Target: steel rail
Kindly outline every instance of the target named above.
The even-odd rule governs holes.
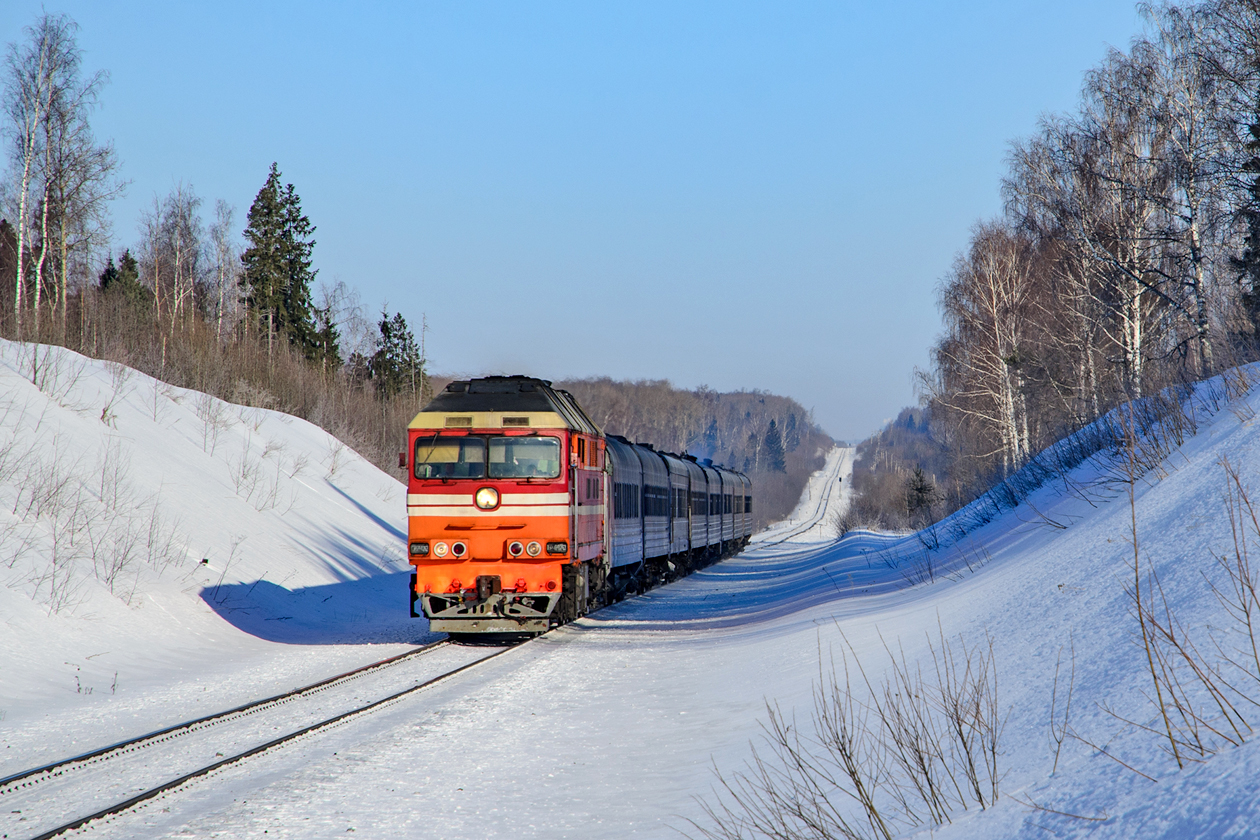
[[[837,460],[837,466],[828,477],[826,484],[827,488],[825,493],[821,494],[815,510],[807,520],[791,527],[786,534],[773,540],[759,541],[757,545],[766,546],[776,546],[816,526],[821,520],[824,513],[829,506],[832,496],[838,484],[830,479],[843,469],[844,458]]]
[[[339,714],[240,753],[229,757],[133,796],[124,801],[35,836],[30,840],[49,840],[64,833],[81,827],[92,821],[120,813],[178,787],[194,779],[206,776],[223,767],[246,759],[335,724],[393,702],[447,679],[516,648],[509,647],[383,698]]]
[[[46,774],[59,775],[56,771],[68,768],[72,765],[87,763],[113,753],[142,748],[146,742],[174,737],[207,724],[221,722],[234,716],[256,712],[301,696],[314,693],[363,674],[431,651],[439,647],[450,644],[450,640],[441,640],[404,653],[368,664],[344,673],[286,692],[192,720],[177,724],[88,752],[17,773],[0,779],[0,794],[25,787],[36,782],[19,785],[17,783],[35,776]]]

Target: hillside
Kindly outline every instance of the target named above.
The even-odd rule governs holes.
[[[407,701],[215,775],[89,831],[92,837],[331,836],[448,836],[452,819],[488,837],[674,837],[712,828],[702,804],[716,802],[714,767],[731,781],[764,746],[768,702],[809,733],[813,690],[821,674],[848,663],[853,697],[867,697],[857,666],[876,690],[891,673],[888,650],[932,685],[935,651],[972,652],[973,666],[995,678],[998,797],[981,809],[960,795],[943,826],[916,825],[883,797],[895,837],[1245,837],[1260,817],[1260,753],[1244,724],[1240,748],[1208,735],[1215,753],[1196,756],[1180,771],[1161,738],[1140,634],[1125,590],[1133,576],[1132,520],[1143,574],[1156,571],[1167,606],[1210,663],[1245,646],[1209,587],[1223,582],[1215,557],[1234,557],[1222,456],[1239,472],[1243,487],[1260,496],[1260,392],[1200,415],[1198,431],[1134,485],[1134,507],[1113,462],[1087,461],[951,544],[929,552],[919,538],[858,531],[835,543],[822,524],[845,505],[853,450],[835,449],[788,521],[760,533],[744,554],[560,629]],[[389,552],[402,521],[401,488],[389,477],[350,456],[336,465],[326,434],[285,416],[224,406],[231,419],[206,425],[215,403],[55,350],[42,391],[30,382],[30,349],[3,345],[6,453],[4,488],[4,564],[0,773],[340,670],[427,639],[422,623],[405,618],[402,564]],[[148,526],[160,511],[159,549],[124,567],[113,592],[98,577],[88,548],[64,555],[53,535],[74,518],[64,500],[31,507],[30,477],[79,474],[79,506]],[[130,503],[111,505],[93,489],[110,446],[126,461]],[[57,591],[37,558],[66,557],[72,583]],[[263,495],[234,479],[243,463],[276,480]],[[1201,712],[1209,708],[1180,667],[1186,696]],[[1260,540],[1249,520],[1241,522],[1251,551]],[[1238,699],[1238,710],[1251,723],[1255,708]]]
[[[202,710],[223,708],[306,675],[358,664],[426,638],[426,628],[407,617],[403,487],[314,425],[277,412],[239,406],[170,386],[117,364],[86,359],[65,349],[0,342],[0,654],[0,774],[67,751],[68,744],[99,743]]]

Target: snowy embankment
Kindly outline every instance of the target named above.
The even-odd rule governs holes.
[[[807,727],[813,685],[830,662],[856,656],[874,684],[888,671],[887,645],[930,671],[929,641],[944,637],[991,646],[1004,727],[999,751],[1000,799],[988,810],[953,808],[951,826],[916,829],[923,837],[1249,837],[1260,820],[1260,753],[1251,739],[1179,772],[1156,736],[1121,721],[1155,722],[1149,678],[1125,586],[1131,576],[1130,509],[1124,487],[1099,485],[1089,463],[1074,472],[1077,494],[1052,483],[948,547],[929,553],[916,537],[858,533],[835,544],[823,525],[841,504],[847,453],[838,449],[790,521],[773,526],[740,556],[594,614],[370,716],[221,771],[89,831],[93,837],[331,836],[516,837],[674,837],[705,817],[697,797],[710,798],[714,765],[728,776],[748,761],[770,700]],[[79,606],[52,614],[29,572],[30,554],[16,561],[3,602],[4,732],[7,767],[28,766],[43,738],[59,739],[54,723],[84,733],[74,714],[126,734],[189,716],[203,687],[221,707],[229,695],[259,696],[319,663],[347,662],[366,650],[347,641],[417,641],[423,622],[408,623],[395,547],[402,518],[401,487],[359,461],[333,474],[313,453],[303,473],[280,480],[294,501],[262,511],[233,485],[238,451],[275,470],[265,440],[281,441],[289,454],[330,452],[327,437],[307,425],[266,413],[257,429],[239,413],[212,449],[193,394],[159,396],[150,381],[132,377],[114,428],[99,419],[115,388],[107,367],[88,362],[73,391],[56,398],[24,384],[23,364],[9,344],[5,388],[28,436],[43,435],[40,453],[93,472],[112,439],[128,434],[137,515],[180,499],[180,554],[157,573],[145,566],[131,604],[95,583],[83,558]],[[1213,558],[1233,552],[1220,456],[1226,455],[1260,498],[1260,393],[1213,416],[1135,490],[1141,562],[1158,572],[1169,603],[1192,635],[1227,624],[1204,576],[1215,574]],[[1056,661],[1063,691],[1075,661],[1070,729],[1057,757],[1050,730]],[[236,532],[247,535],[223,582],[216,588]],[[93,695],[76,694],[74,679],[91,669]],[[354,598],[357,606],[339,611],[329,605]]]
[[[926,577],[921,544],[913,537],[852,536],[843,541],[761,540],[742,555],[528,643],[440,688],[331,736],[263,759],[190,790],[100,830],[97,836],[261,836],[264,831],[308,838],[341,835],[350,829],[373,836],[443,837],[455,830],[490,837],[673,837],[704,816],[696,797],[711,797],[714,764],[728,775],[748,761],[768,699],[806,723],[821,663],[852,649],[876,683],[887,668],[886,643],[929,669],[928,641],[939,636],[992,643],[1005,728],[1000,747],[1001,798],[987,811],[954,809],[952,826],[921,830],[924,836],[982,838],[1069,836],[1134,837],[1245,836],[1260,817],[1260,754],[1250,742],[1179,773],[1154,738],[1102,710],[1149,723],[1154,713],[1142,694],[1148,682],[1125,594],[1128,506],[1125,496],[1082,498],[1048,485],[1019,507],[973,532],[937,562],[935,581]],[[1223,504],[1222,452],[1252,478],[1260,473],[1260,423],[1239,420],[1260,404],[1256,395],[1234,413],[1222,410],[1170,459],[1166,478],[1139,484],[1136,502],[1143,558],[1158,570],[1175,609],[1195,629],[1220,616],[1201,574],[1232,543]],[[1076,650],[1072,729],[1156,780],[1150,781],[1075,739],[1065,741],[1054,773],[1054,745],[1048,735],[1056,660],[1068,663]],[[1024,801],[1078,816],[1036,810]]]
[[[403,486],[309,423],[272,411],[235,405],[158,382],[121,365],[91,360],[58,348],[0,341],[0,743],[0,776],[335,673],[427,640],[427,626],[407,617]]]

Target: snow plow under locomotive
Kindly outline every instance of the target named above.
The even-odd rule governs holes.
[[[537,633],[575,619],[600,606],[683,575],[743,548],[751,534],[752,487],[746,475],[685,456],[677,456],[601,432],[566,391],[551,388],[550,381],[511,375],[453,382],[410,421],[404,464],[408,469],[408,554],[415,571],[411,580],[412,616],[426,615],[433,630],[451,633]]]

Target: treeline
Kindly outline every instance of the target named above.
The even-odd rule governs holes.
[[[90,121],[107,76],[84,72],[75,23],[65,15],[43,14],[6,52],[0,124],[9,163],[0,182],[0,335],[12,339],[60,344],[79,352],[128,364],[171,384],[203,391],[227,400],[285,411],[318,423],[386,470],[395,462],[402,430],[428,392],[422,346],[400,313],[367,317],[355,291],[341,283],[315,289],[315,226],[303,211],[298,193],[273,163],[239,228],[230,204],[216,201],[209,221],[203,215],[204,201],[190,185],[181,184],[153,202],[138,220],[139,240],[115,252],[106,204],[125,188],[112,145],[95,139]]]
[[[1252,0],[1209,0],[1196,4],[1141,6],[1149,26],[1127,51],[1113,49],[1086,75],[1078,112],[1044,117],[1033,136],[1012,144],[1002,188],[1006,210],[1000,218],[979,223],[938,290],[945,331],[932,349],[932,367],[919,376],[927,423],[915,427],[925,441],[896,448],[905,459],[885,466],[906,488],[920,469],[936,517],[957,508],[1015,471],[1046,446],[1124,402],[1212,375],[1256,357],[1260,308],[1260,4]],[[866,449],[888,453],[887,441],[871,440]]]
[[[788,515],[799,500],[810,474],[821,468],[834,441],[814,423],[811,414],[793,399],[757,391],[720,392],[704,387],[694,390],[679,389],[664,380],[616,381],[604,377],[556,382],[556,386],[571,392],[591,417],[607,433],[621,435],[633,441],[648,443],[662,450],[712,459],[715,463],[747,473],[754,483],[754,519],[757,528]]]
[[[424,356],[424,324],[418,340],[402,314],[385,311],[369,319],[354,289],[342,284],[316,286],[315,225],[304,212],[297,189],[273,162],[240,227],[231,204],[217,200],[207,220],[204,201],[190,185],[181,184],[152,202],[138,221],[139,239],[115,251],[106,203],[125,188],[112,146],[94,139],[89,120],[107,77],[84,73],[73,20],[45,13],[7,50],[0,121],[10,164],[0,182],[0,333],[4,338],[59,344],[84,354],[125,363],[170,384],[202,391],[232,402],[280,410],[318,424],[386,471],[394,471],[409,419],[447,379],[430,377]],[[757,518],[763,523],[788,513],[831,442],[797,402],[768,394],[678,390],[663,382],[617,383],[603,379],[564,382],[604,429],[675,452],[689,452],[750,473],[757,483]]]

